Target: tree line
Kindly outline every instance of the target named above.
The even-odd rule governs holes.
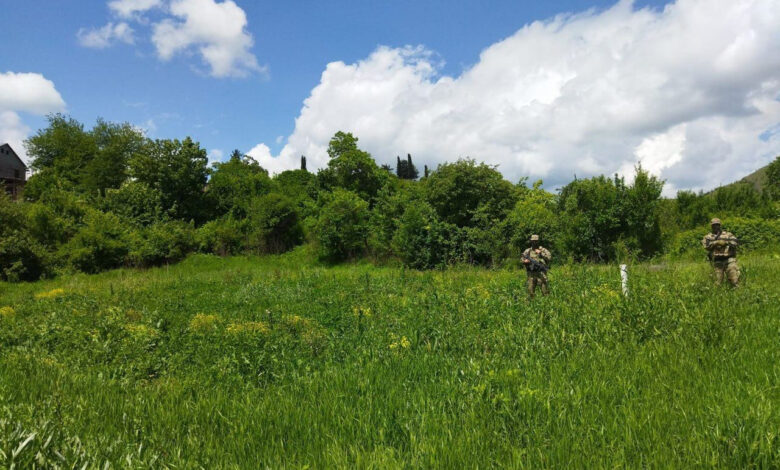
[[[531,234],[538,234],[559,260],[603,262],[695,253],[710,217],[717,216],[752,249],[780,241],[780,156],[768,168],[766,185],[760,190],[749,184],[728,185],[709,193],[679,192],[675,199],[661,198],[663,182],[638,165],[631,183],[618,176],[575,179],[554,193],[543,189],[541,180],[529,185],[526,177],[515,183],[505,180],[497,168],[465,157],[420,173],[410,156],[397,158],[396,168],[378,164],[351,133],[337,132],[328,144],[328,166],[311,174],[302,156],[300,168],[272,176],[255,161],[236,149],[227,161],[209,166],[206,150],[191,139],[150,139],[133,126],[98,120],[91,130],[69,117],[59,114],[48,117],[48,124],[25,142],[34,172],[24,191],[24,202],[15,203],[0,195],[0,280],[31,280],[65,271],[97,272],[122,266],[145,267],[175,262],[196,251],[220,255],[281,253],[308,243],[322,260],[331,263],[366,257],[378,262],[400,262],[411,268],[428,269],[463,263],[494,267],[519,264],[519,255]]]

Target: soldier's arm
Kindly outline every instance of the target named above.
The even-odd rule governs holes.
[[[729,244],[728,245],[736,248],[738,245],[738,240],[734,235],[729,233],[725,241]]]
[[[710,240],[705,236],[702,240],[702,246],[708,251],[710,251],[715,247],[709,243]]]
[[[541,254],[541,255],[546,263],[549,264],[551,261],[551,252],[548,250],[544,248],[543,247]]]

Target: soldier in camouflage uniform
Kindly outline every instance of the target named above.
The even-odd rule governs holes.
[[[526,249],[521,256],[526,269],[527,275],[527,289],[529,297],[533,299],[536,287],[539,286],[544,296],[549,293],[548,288],[547,269],[551,260],[551,254],[549,250],[539,245],[539,235],[532,235],[530,238],[531,247]]]
[[[723,282],[724,275],[733,286],[738,286],[740,274],[736,259],[738,240],[732,233],[721,230],[721,221],[716,218],[711,221],[712,231],[702,239],[702,244],[707,251],[709,258],[713,266],[717,286]]]

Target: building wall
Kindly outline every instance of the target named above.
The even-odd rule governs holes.
[[[16,157],[11,149],[9,145],[0,145],[0,182],[4,189],[13,199],[17,199],[20,195],[26,181],[26,168]]]
[[[0,178],[21,180],[26,181],[26,167],[20,163],[16,156],[12,154],[10,147],[4,145],[0,147]]]

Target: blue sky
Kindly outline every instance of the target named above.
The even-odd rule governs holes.
[[[419,130],[396,125],[390,138],[375,130],[385,118],[409,122],[425,110],[442,104],[433,100],[412,115],[388,117],[384,110],[355,112],[356,105],[333,90],[333,79],[324,81],[327,64],[340,62],[347,68],[329,71],[342,79],[347,94],[363,85],[353,81],[376,62],[390,61],[370,83],[389,83],[411,70],[416,78],[392,93],[395,104],[419,95],[417,87],[446,86],[442,79],[464,83],[468,70],[494,76],[483,83],[488,88],[501,78],[501,66],[479,72],[483,51],[509,48],[509,39],[525,28],[527,33],[515,41],[513,52],[501,59],[520,82],[541,70],[556,72],[538,82],[528,81],[528,88],[547,94],[546,84],[574,66],[570,63],[549,64],[549,57],[529,58],[529,49],[555,43],[565,35],[567,41],[590,41],[589,34],[618,25],[613,31],[630,30],[633,53],[656,57],[659,51],[647,51],[645,45],[656,29],[674,30],[674,24],[691,24],[689,7],[672,4],[676,11],[664,13],[665,2],[643,1],[628,3],[571,1],[553,2],[526,2],[495,0],[489,2],[401,1],[274,2],[237,0],[235,6],[247,17],[240,40],[251,36],[252,47],[237,47],[255,63],[219,73],[199,53],[202,35],[179,47],[166,59],[153,35],[157,24],[168,22],[178,29],[168,42],[179,40],[185,17],[172,14],[172,3],[192,0],[148,0],[159,5],[124,17],[106,1],[4,1],[4,39],[0,44],[0,73],[38,73],[51,82],[65,103],[64,111],[90,126],[99,116],[111,121],[126,121],[147,129],[149,136],[162,138],[191,136],[216,155],[226,155],[234,148],[253,152],[273,171],[289,166],[298,154],[322,152],[322,129],[337,123],[361,137],[359,122],[372,122],[362,139],[380,162],[394,161],[396,153],[411,152],[432,165],[461,156],[459,147],[441,149],[408,136],[431,128],[440,142],[463,131],[443,126],[440,118]],[[711,111],[641,124],[648,131],[626,130],[614,141],[609,139],[577,156],[573,146],[523,145],[530,140],[555,141],[557,136],[540,131],[517,142],[506,142],[507,151],[492,148],[493,141],[507,141],[498,124],[481,135],[482,144],[463,144],[464,153],[497,164],[511,180],[526,174],[562,181],[573,174],[625,171],[643,154],[659,161],[658,170],[677,187],[703,187],[721,182],[723,173],[699,178],[683,165],[686,152],[696,155],[691,127],[702,119],[728,115],[737,120],[741,104],[728,97]],[[115,35],[99,48],[83,38],[107,24],[124,24],[133,29],[132,40]],[[18,115],[21,128],[32,132],[45,124],[41,111],[30,112],[30,107],[6,105],[6,111]],[[761,162],[778,149],[776,138],[769,137],[752,146],[741,146],[755,154],[738,172]],[[774,62],[739,86],[740,100],[763,85],[779,70]],[[779,121],[773,108],[749,132],[764,135]],[[549,25],[556,14],[576,13],[535,34],[527,25],[540,20]],[[776,8],[745,0],[756,12],[748,20],[777,13]],[[597,39],[580,54],[593,64],[604,45]],[[301,112],[305,101],[318,89],[333,100],[314,96],[309,111]],[[548,154],[567,155],[538,165],[532,163]],[[526,108],[536,101],[552,107],[544,98],[533,97],[520,103]],[[778,43],[775,33],[760,46],[772,50]],[[193,0],[193,9],[207,3],[222,5],[221,0]],[[732,153],[723,155],[725,163],[746,158]],[[661,72],[671,76],[675,68],[661,61]],[[684,150],[675,151],[674,138],[685,140]],[[702,61],[721,52],[701,50]],[[567,48],[551,47],[551,53],[566,54]],[[657,156],[658,152],[678,153],[683,156]],[[575,66],[589,69],[583,58]],[[386,46],[385,56],[377,53],[379,46]],[[405,45],[419,48],[404,54]],[[334,107],[344,119],[332,117]],[[132,4],[141,0],[112,0]],[[569,77],[585,75],[577,69]],[[296,117],[307,122],[296,127]],[[385,100],[380,91],[376,102]],[[625,93],[643,93],[642,88]],[[432,70],[421,70],[420,62]]]

